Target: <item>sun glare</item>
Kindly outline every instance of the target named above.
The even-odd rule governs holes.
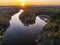
[[[22,6],[24,6],[24,3],[21,3]]]

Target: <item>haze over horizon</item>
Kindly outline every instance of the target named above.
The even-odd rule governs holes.
[[[21,5],[21,3],[24,3],[24,5],[60,5],[60,0],[0,0],[0,6],[3,5]]]

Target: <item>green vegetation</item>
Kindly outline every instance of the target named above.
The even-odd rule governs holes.
[[[11,19],[7,17],[10,17],[5,15],[0,15],[0,36],[2,36],[6,30],[9,25],[9,21]]]
[[[3,15],[0,15],[0,24],[6,25],[9,21],[9,19]]]
[[[38,40],[37,43],[38,45],[60,45],[60,8],[39,8],[37,9],[37,8],[30,8],[30,9],[25,9],[25,11],[21,14],[21,17],[22,15],[26,15],[27,14],[27,15],[32,15],[33,16],[32,14],[34,14],[36,18],[36,16],[39,16],[39,15],[47,15],[50,16],[50,18],[45,26],[39,35],[38,35],[38,38],[37,37]],[[27,11],[25,12],[25,11]],[[26,12],[27,12],[27,13]],[[29,13],[28,12],[29,12]],[[24,17],[23,18],[24,18]],[[33,18],[32,19],[33,19]]]
[[[25,26],[29,26],[30,24],[34,24],[35,22],[36,17],[34,13],[32,13],[29,11],[27,12],[25,12],[19,16],[20,19]]]
[[[38,39],[37,44],[38,45],[60,45],[60,8],[27,8],[29,9],[25,9],[23,13],[20,15],[20,19],[23,23],[24,24],[28,24],[32,22],[34,22],[34,21],[36,17],[37,16],[42,15],[46,15],[50,17],[47,23],[41,32],[38,36],[37,41]],[[33,20],[32,21],[32,19],[33,19]]]
[[[37,16],[38,15],[50,15],[48,16],[56,15],[60,15],[60,8],[27,8],[29,9],[25,9],[23,13],[25,13],[22,15],[25,15],[27,11],[27,13],[31,12],[29,13],[33,13]]]
[[[0,15],[0,43],[2,43],[3,39],[4,36],[3,36],[10,24],[9,25],[10,15]]]
[[[43,29],[42,33],[41,34],[41,38],[40,36],[41,39],[39,43],[42,44],[43,43],[45,45],[60,45],[60,15],[54,15],[52,16],[51,16],[49,20]],[[42,41],[43,41],[43,42],[42,43]]]
[[[27,23],[27,25],[35,23],[36,16],[45,15],[47,15],[47,18],[50,18],[48,16],[52,17],[51,16],[53,17],[55,15],[60,15],[59,11],[60,13],[60,8],[26,8],[28,9],[24,9],[24,11],[19,17],[23,24],[26,25]],[[52,23],[47,24],[49,25],[49,28],[47,29],[51,28],[51,25],[50,24]],[[54,25],[56,24],[54,23],[53,23]],[[46,25],[46,27],[47,27],[47,26]]]
[[[54,36],[52,37],[56,37],[60,38],[60,15],[54,15],[56,16],[51,16],[51,18],[45,27],[44,26],[45,31],[52,31],[53,32],[51,36],[50,34],[50,37]],[[48,33],[48,35],[49,35],[49,34]]]

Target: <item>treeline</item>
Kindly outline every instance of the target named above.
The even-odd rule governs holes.
[[[18,6],[0,6],[0,15],[6,15],[4,14],[13,15],[21,10],[20,9]]]
[[[27,8],[26,10],[25,8],[23,14],[26,14],[26,12],[29,13],[34,13],[36,15],[50,15],[48,16],[55,15],[60,15],[60,8]]]

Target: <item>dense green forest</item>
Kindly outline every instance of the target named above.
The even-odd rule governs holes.
[[[40,41],[37,41],[37,45],[60,45],[60,15],[53,15],[55,16],[51,16],[49,20],[41,32],[39,36],[41,37],[36,38]]]
[[[42,7],[44,8],[34,7],[36,8],[31,7],[31,8],[24,9],[24,13],[23,11],[22,15],[27,15],[25,14],[29,15],[31,12],[31,14],[35,14],[36,16],[39,15],[56,15],[60,14],[60,8],[46,8]]]

